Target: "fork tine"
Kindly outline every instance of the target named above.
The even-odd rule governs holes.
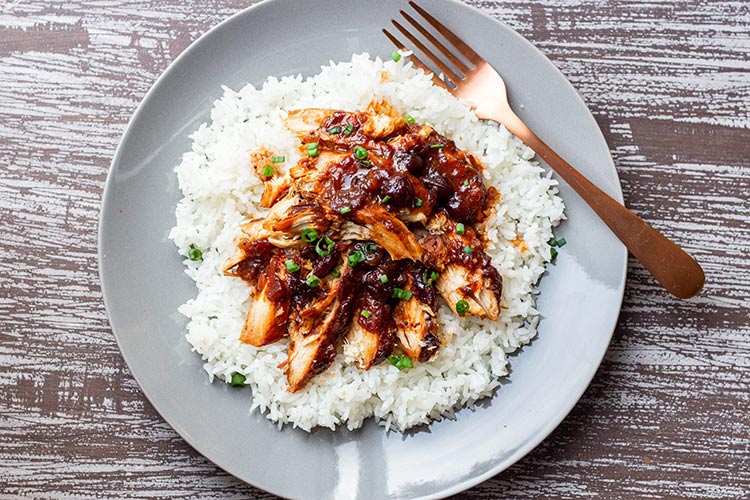
[[[470,69],[467,65],[452,53],[450,49],[449,49],[428,31],[411,16],[401,9],[400,12],[405,19],[415,28],[434,46],[443,53],[460,72],[466,74]]]
[[[452,44],[476,67],[485,61],[472,49],[465,43],[461,39],[412,0],[408,3],[430,24],[443,36]]]
[[[434,84],[450,92],[452,88],[426,65],[414,54],[411,54],[409,59],[415,67],[421,70],[428,75],[432,75],[432,79]],[[398,49],[406,51],[408,50],[404,44],[397,39],[389,32],[385,29],[382,29],[384,34]]]
[[[396,20],[391,20],[392,24],[418,48],[427,58],[429,60],[438,67],[447,78],[455,84],[462,80],[464,78],[457,74],[418,39],[414,36],[400,24]]]

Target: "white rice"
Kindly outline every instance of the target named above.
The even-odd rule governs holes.
[[[539,314],[535,308],[536,285],[551,254],[547,241],[553,236],[552,229],[564,218],[562,201],[557,195],[556,183],[532,160],[534,153],[502,127],[479,121],[468,107],[443,90],[435,87],[425,74],[414,69],[405,56],[398,63],[361,54],[353,56],[351,62],[331,63],[313,77],[270,77],[259,90],[249,84],[237,92],[227,88],[212,110],[211,119],[192,134],[192,150],[186,153],[176,170],[184,197],[176,208],[177,223],[169,235],[184,256],[192,243],[203,250],[203,262],[185,261],[187,274],[197,283],[198,295],[178,309],[189,318],[186,339],[201,356],[210,379],[229,380],[234,372],[243,373],[252,389],[252,410],[258,409],[280,426],[288,423],[308,431],[317,426],[358,428],[371,415],[386,427],[401,430],[450,415],[457,408],[491,395],[507,372],[507,355],[535,337]],[[294,395],[286,390],[286,377],[277,366],[286,358],[287,339],[259,348],[241,343],[238,338],[249,306],[248,287],[242,280],[221,275],[221,264],[236,251],[234,239],[243,220],[263,211],[257,207],[263,187],[252,169],[248,155],[262,147],[287,158],[281,169],[287,169],[299,160],[298,141],[281,123],[289,110],[316,107],[350,110],[364,109],[374,99],[383,99],[455,141],[460,148],[471,151],[484,163],[486,184],[495,186],[502,195],[495,214],[486,222],[489,254],[503,278],[502,316],[496,321],[454,317],[443,303],[439,312],[440,326],[450,339],[434,358],[402,372],[387,362],[363,372],[345,360],[342,349],[331,367]]]

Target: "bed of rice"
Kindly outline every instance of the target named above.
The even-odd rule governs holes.
[[[187,274],[197,283],[198,295],[178,309],[189,318],[186,339],[205,362],[204,367],[210,378],[228,381],[235,371],[245,375],[252,391],[251,411],[258,409],[280,426],[288,423],[308,431],[317,425],[333,428],[343,423],[354,430],[372,415],[385,427],[400,430],[451,415],[454,410],[491,395],[507,371],[507,355],[535,337],[539,314],[535,308],[535,288],[550,256],[549,240],[554,226],[564,218],[562,201],[557,195],[556,183],[532,159],[534,153],[500,126],[479,121],[466,106],[432,83],[429,77],[413,68],[406,57],[396,62],[359,54],[349,62],[331,63],[313,77],[269,78],[259,90],[249,84],[237,92],[227,88],[212,110],[210,123],[203,124],[192,136],[192,150],[186,153],[176,170],[184,197],[175,209],[177,222],[170,235],[182,255],[187,255],[190,245],[203,249],[203,262],[185,261]],[[496,322],[474,318],[455,318],[444,304],[439,311],[440,326],[450,340],[433,359],[402,372],[387,362],[363,372],[345,360],[341,347],[332,366],[295,395],[286,391],[286,375],[276,367],[286,358],[287,339],[259,348],[241,343],[238,338],[249,305],[247,285],[241,280],[223,276],[220,265],[234,253],[240,222],[262,211],[257,206],[263,187],[250,165],[249,154],[262,147],[287,158],[281,169],[287,169],[300,158],[299,142],[281,123],[288,110],[310,107],[362,110],[374,99],[383,99],[421,123],[430,125],[479,158],[485,166],[486,184],[495,186],[502,195],[494,215],[486,222],[489,254],[503,278],[502,314]]]

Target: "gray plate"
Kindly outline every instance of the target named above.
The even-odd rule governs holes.
[[[310,433],[288,428],[281,431],[259,414],[248,415],[250,392],[208,382],[199,356],[191,352],[183,336],[186,321],[175,309],[196,292],[168,235],[180,195],[173,169],[190,146],[188,135],[207,118],[213,101],[221,95],[222,84],[238,89],[247,82],[258,84],[270,75],[313,74],[330,60],[348,60],[353,53],[366,51],[388,57],[392,50],[379,30],[406,5],[402,0],[357,1],[321,0],[303,3],[291,0],[271,0],[243,11],[209,31],[181,55],[154,85],[133,117],[115,155],[105,189],[99,235],[100,269],[103,292],[112,328],[129,367],[151,403],[187,442],[229,473],[270,492],[293,498],[350,498],[439,497],[461,491],[500,472],[525,455],[558,425],[585,390],[605,353],[619,313],[626,271],[626,250],[567,186],[560,187],[569,219],[559,233],[569,241],[542,282],[539,306],[543,316],[538,339],[511,360],[511,375],[492,400],[458,413],[457,419],[438,422],[406,435],[386,434],[371,421],[357,432],[320,430]],[[606,144],[591,114],[569,83],[541,53],[511,29],[466,6],[450,0],[430,0],[429,9],[486,58],[505,76],[513,105],[520,116],[548,143],[612,196],[622,201],[618,179]]]

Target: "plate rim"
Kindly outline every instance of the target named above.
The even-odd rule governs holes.
[[[272,3],[283,3],[291,0],[263,0],[257,3],[241,9],[212,26],[193,41],[163,70],[144,95],[129,120],[120,138],[109,166],[102,194],[98,218],[97,239],[97,267],[102,297],[109,325],[119,350],[131,375],[138,384],[140,391],[163,420],[192,448],[207,459],[214,465],[233,477],[256,488],[280,496],[281,494],[242,477],[221,465],[213,452],[199,449],[192,438],[178,425],[165,416],[159,404],[144,390],[140,378],[131,368],[132,364],[125,352],[112,320],[103,263],[107,256],[103,252],[103,231],[105,215],[108,211],[115,183],[113,179],[128,139],[133,134],[133,125],[146,108],[146,104],[163,84],[179,66],[182,60],[190,56],[204,40],[237,18],[249,15],[255,10]],[[484,473],[471,476],[437,492],[416,497],[423,500],[445,498],[466,490],[486,481],[511,467],[533,450],[553,432],[568,416],[590,386],[608,351],[621,314],[628,269],[628,251],[622,243],[618,243],[616,250],[620,252],[623,264],[617,292],[617,313],[607,335],[607,347],[585,377],[578,395],[561,407],[556,416],[548,421],[525,445],[518,448],[509,457],[496,463]],[[504,30],[517,41],[528,46],[542,58],[546,65],[559,75],[564,83],[587,112],[588,116],[596,125],[596,141],[604,144],[609,152],[607,164],[616,179],[615,192],[610,195],[619,203],[624,206],[622,184],[610,148],[599,125],[590,109],[577,90],[559,68],[540,49],[510,26],[473,6],[458,0],[442,0],[443,2],[469,9]],[[540,157],[534,156],[540,163],[550,168]],[[555,172],[555,179],[559,182],[564,182]]]

